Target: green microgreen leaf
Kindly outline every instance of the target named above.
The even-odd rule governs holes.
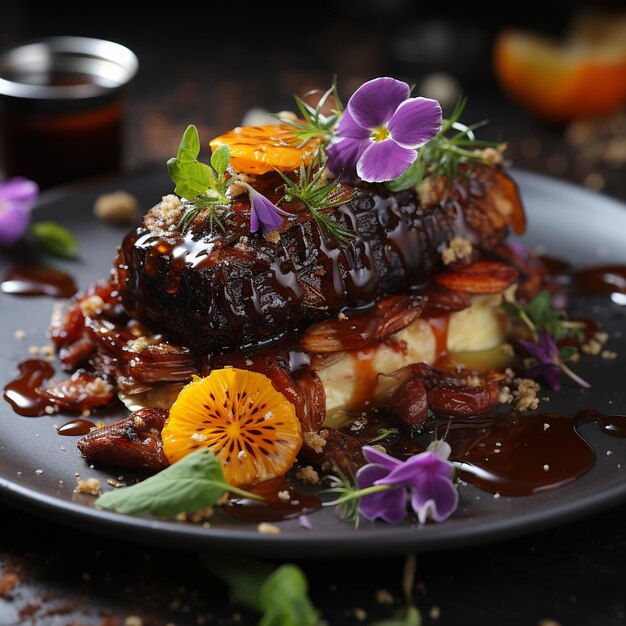
[[[80,250],[78,242],[70,231],[64,227],[53,221],[43,221],[31,224],[29,231],[38,245],[42,247],[46,252],[59,257],[72,260],[77,258]]]
[[[127,514],[136,514],[147,513],[156,516],[168,517],[183,513],[192,513],[213,505],[226,493],[230,492],[250,498],[259,499],[257,495],[232,486],[226,480],[217,457],[207,448],[202,448],[191,453],[176,463],[134,485],[106,492],[95,501],[96,506]]]
[[[193,125],[189,125],[185,131],[180,143],[177,156],[167,160],[167,166],[170,176],[175,184],[175,193],[184,198],[191,199],[214,188],[216,176],[212,168],[208,165],[197,160],[200,150],[200,142],[197,128]]]
[[[207,557],[201,557],[202,564],[216,577],[229,587],[229,597],[231,604],[245,606],[261,614],[258,626],[316,626],[319,622],[319,613],[313,605],[308,595],[308,584],[305,574],[298,566],[288,563],[275,568],[267,563],[235,557],[220,561]]]
[[[212,153],[210,161],[211,165],[217,173],[218,177],[222,177],[227,170],[230,162],[230,149],[226,144],[222,144]]]
[[[181,217],[176,229],[184,233],[201,213],[205,215],[205,221],[209,226],[211,236],[215,225],[225,231],[218,208],[227,209],[231,203],[231,199],[227,192],[231,179],[226,177],[230,162],[230,148],[226,145],[221,145],[211,154],[210,165],[197,161],[200,150],[200,142],[197,128],[193,125],[189,125],[183,134],[176,157],[169,159],[167,165],[170,176],[175,184],[175,193],[186,199]]]

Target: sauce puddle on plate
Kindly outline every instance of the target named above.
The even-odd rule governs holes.
[[[8,272],[0,284],[0,290],[7,294],[17,296],[46,296],[58,298],[70,298],[76,293],[78,289],[74,280],[71,276],[59,270],[41,266],[31,266],[24,265],[15,268]]]

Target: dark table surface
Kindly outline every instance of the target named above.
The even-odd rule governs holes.
[[[200,5],[164,12],[153,7],[145,20],[126,19],[122,2],[95,8],[96,20],[80,16],[81,5],[70,3],[63,17],[49,7],[15,1],[3,3],[0,40],[3,48],[33,37],[60,33],[90,35],[113,39],[131,47],[139,56],[140,72],[129,90],[125,172],[160,167],[171,156],[186,125],[193,122],[207,139],[237,125],[253,106],[273,111],[292,107],[291,94],[327,85],[335,73],[345,92],[372,76],[387,74],[418,83],[431,71],[443,71],[456,78],[469,100],[465,120],[489,119],[483,138],[505,138],[510,161],[516,166],[580,184],[626,202],[626,113],[617,113],[608,120],[554,126],[538,120],[505,98],[494,82],[489,61],[492,36],[506,21],[470,12],[446,15],[439,10],[417,16],[411,2],[384,2],[341,3],[301,22],[285,5],[215,14],[194,14]],[[231,605],[201,563],[204,555],[172,545],[144,545],[65,526],[8,502],[0,504],[0,624],[134,626],[256,623],[259,617]],[[447,626],[497,625],[568,626],[626,624],[626,506],[621,505],[551,529],[472,548],[417,554],[413,596],[425,624]],[[402,604],[403,556],[376,559],[364,554],[361,558],[296,560],[309,578],[311,598],[330,625],[367,623],[388,616]],[[562,25],[569,3],[556,3],[550,13],[519,12],[506,19],[554,31]],[[383,589],[390,593],[394,604],[381,603]]]

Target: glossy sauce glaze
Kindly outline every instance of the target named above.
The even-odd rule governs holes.
[[[88,434],[92,429],[96,428],[96,424],[89,420],[82,418],[77,418],[65,423],[57,429],[57,434],[65,436],[82,436]]]
[[[466,236],[479,243],[479,237],[461,216],[466,204],[474,213],[493,211],[491,189],[508,190],[513,214],[521,211],[517,195],[507,186],[509,179],[497,172],[486,170],[469,183],[464,178],[448,191],[441,203],[423,210],[413,194],[405,191],[395,195],[375,186],[357,190],[353,199],[334,210],[334,218],[342,228],[356,232],[358,237],[344,241],[327,235],[303,207],[287,207],[294,215],[276,243],[249,233],[249,206],[238,199],[222,231],[207,232],[207,227],[199,220],[184,235],[177,231],[160,234],[144,226],[128,234],[120,247],[115,266],[115,280],[127,313],[154,328],[170,333],[194,350],[216,353],[240,349],[276,340],[288,330],[302,329],[313,321],[331,317],[341,310],[354,310],[373,306],[380,294],[417,293],[428,285],[432,272],[442,267],[441,250],[454,234]],[[506,236],[507,229],[494,227],[488,237],[498,242]]]

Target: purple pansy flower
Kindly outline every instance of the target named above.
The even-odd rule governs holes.
[[[238,184],[244,186],[248,192],[250,200],[251,209],[250,224],[250,232],[255,232],[262,228],[264,234],[279,229],[283,223],[281,216],[289,217],[292,215],[284,211],[279,208],[265,196],[248,184],[238,180]]]
[[[543,377],[553,390],[557,391],[560,390],[561,386],[560,378],[562,371],[578,383],[582,388],[589,388],[590,384],[570,370],[560,358],[559,349],[550,333],[542,326],[538,331],[537,339],[535,342],[522,339],[519,340],[521,345],[527,350],[530,355],[536,359],[537,364],[527,371],[527,375],[532,378]]]
[[[424,524],[430,518],[438,522],[445,520],[455,511],[458,504],[458,493],[452,481],[452,477],[454,466],[447,459],[450,453],[450,447],[445,442],[437,442],[435,446],[404,461],[392,457],[370,446],[363,446],[363,453],[369,463],[358,470],[356,478],[359,489],[387,485],[391,488],[368,494],[362,496],[359,503],[359,512],[370,521],[379,518],[390,523],[398,523],[404,519],[407,513],[407,506],[410,497],[411,506],[420,523]]]
[[[0,245],[11,245],[21,238],[26,231],[30,222],[31,210],[35,203],[38,195],[38,186],[33,181],[20,177],[14,177],[0,184]]]
[[[329,170],[350,180],[357,176],[366,182],[384,182],[392,180],[401,175],[417,159],[417,150],[440,132],[442,125],[442,113],[440,104],[435,100],[421,97],[411,98],[409,84],[389,77],[380,77],[362,84],[351,97],[337,127],[335,140],[327,149]]]

